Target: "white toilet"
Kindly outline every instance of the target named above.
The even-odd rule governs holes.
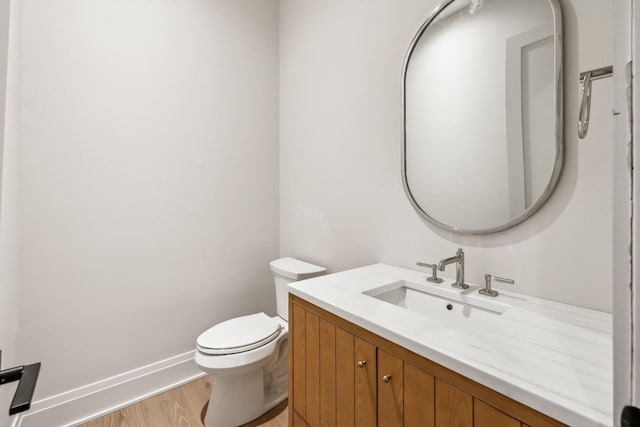
[[[235,427],[255,419],[287,398],[288,392],[288,302],[287,283],[306,279],[324,274],[327,269],[291,258],[281,258],[270,263],[275,282],[277,307],[277,316],[271,318],[264,313],[258,313],[231,319],[217,324],[200,335],[197,340],[196,364],[207,373],[214,375],[212,390],[204,422],[206,427]]]

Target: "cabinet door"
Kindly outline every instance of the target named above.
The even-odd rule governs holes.
[[[435,380],[433,376],[406,362],[404,364],[404,427],[434,427],[435,419]]]
[[[474,398],[474,427],[493,427],[497,426],[504,427],[521,427],[521,423],[517,420],[494,408],[477,399]]]
[[[402,427],[404,423],[403,416],[404,405],[403,398],[404,388],[403,383],[404,377],[402,360],[392,355],[381,350],[378,351],[378,427]]]
[[[468,394],[436,378],[435,397],[435,412],[436,410],[435,423],[436,427],[473,427],[473,398]]]
[[[345,330],[338,327],[336,329],[336,423],[337,427],[353,427],[354,423],[354,375],[356,367],[354,352],[354,336]]]
[[[306,343],[305,338],[306,334],[305,327],[306,311],[301,307],[297,305],[291,304],[290,323],[291,337],[293,344],[290,348],[290,361],[292,369],[290,373],[292,377],[292,388],[293,408],[303,419],[306,415]]]
[[[376,347],[369,343],[357,337],[354,338],[355,368],[354,404],[355,414],[355,421],[354,425],[357,427],[371,427],[377,425],[376,409],[377,396],[376,385]]]
[[[320,427],[320,380],[319,337],[319,326],[320,320],[318,316],[308,311],[307,310],[305,318],[305,370],[306,382],[305,386],[306,402],[306,412],[304,416],[305,421],[312,427]]]
[[[331,323],[324,319],[320,318],[319,327],[319,348],[320,370],[320,427],[336,427],[336,381],[337,377],[336,364],[336,327]]]

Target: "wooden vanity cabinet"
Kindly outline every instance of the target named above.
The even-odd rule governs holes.
[[[289,304],[289,427],[508,427],[546,427],[565,425],[553,419],[370,332],[291,294]]]

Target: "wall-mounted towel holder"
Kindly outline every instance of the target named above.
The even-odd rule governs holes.
[[[579,106],[578,129],[578,135],[581,140],[586,137],[588,130],[590,117],[591,89],[592,81],[610,77],[613,75],[613,67],[610,66],[600,68],[587,71],[580,74],[580,95]]]

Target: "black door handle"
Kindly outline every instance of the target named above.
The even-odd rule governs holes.
[[[621,427],[640,427],[640,409],[636,407],[632,406],[627,406],[623,408],[621,416]]]
[[[40,362],[24,366],[20,366],[0,371],[0,385],[15,381],[19,381],[14,397],[9,410],[9,415],[11,415],[28,410],[32,400],[41,364]]]

